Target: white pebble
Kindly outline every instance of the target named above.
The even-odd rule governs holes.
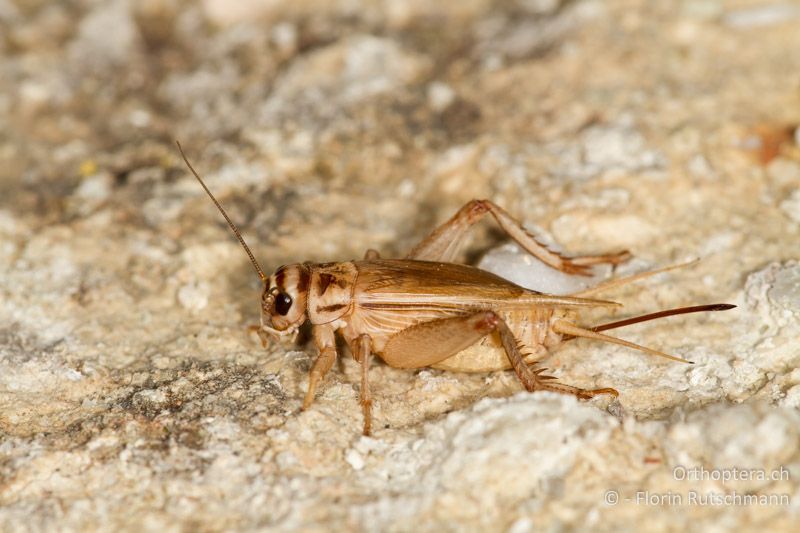
[[[355,470],[360,470],[364,468],[365,464],[364,460],[360,453],[353,449],[351,449],[346,453],[345,459],[351,466]]]
[[[478,267],[498,275],[523,287],[548,294],[564,295],[577,292],[596,284],[599,280],[594,277],[588,277],[568,275],[546,265],[515,245],[509,244],[490,251],[479,262]]]

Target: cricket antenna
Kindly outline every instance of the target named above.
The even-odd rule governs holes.
[[[238,240],[248,255],[252,264],[260,278],[262,282],[267,282],[267,278],[260,267],[253,254],[241,235],[241,233],[203,181],[191,164],[185,154],[179,141],[176,140],[176,144],[184,161],[192,173],[221,213]]]

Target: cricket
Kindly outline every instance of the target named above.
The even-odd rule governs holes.
[[[414,369],[426,367],[463,372],[488,372],[512,368],[526,391],[553,391],[587,399],[603,394],[618,396],[614,388],[583,389],[558,382],[540,363],[550,350],[573,338],[586,338],[616,344],[685,364],[692,362],[600,332],[678,314],[727,310],[736,306],[725,303],[675,308],[590,327],[579,325],[580,310],[621,307],[620,303],[594,298],[595,294],[685,265],[678,265],[601,282],[595,286],[570,295],[550,295],[527,289],[480,268],[454,262],[471,228],[489,213],[503,231],[527,252],[550,267],[573,276],[588,276],[595,264],[620,264],[632,256],[626,251],[598,255],[569,257],[548,248],[503,209],[489,200],[472,200],[424,239],[402,259],[383,259],[375,250],[368,250],[362,260],[330,263],[297,263],[279,267],[271,276],[266,276],[238,229],[190,163],[179,142],[175,142],[185,163],[223,216],[249,258],[262,283],[260,325],[254,327],[264,347],[271,338],[295,337],[302,324],[309,322],[318,354],[312,367],[302,409],[311,407],[318,387],[337,359],[336,332],[342,337],[360,366],[360,402],[363,413],[363,435],[372,434],[372,397],[368,376],[372,356],[377,356],[393,368]],[[480,358],[463,351],[479,342],[502,348]]]

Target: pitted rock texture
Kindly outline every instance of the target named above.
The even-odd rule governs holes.
[[[800,141],[797,75],[800,65],[800,10],[793,2],[690,0],[680,2],[527,0],[442,2],[147,0],[48,2],[0,0],[0,531],[337,530],[391,531],[591,529],[606,530],[791,530],[800,517]],[[634,256],[615,276],[700,258],[696,264],[603,295],[625,304],[621,311],[584,313],[580,322],[589,325],[677,306],[727,301],[739,306],[730,312],[667,318],[619,330],[620,337],[693,360],[695,365],[670,363],[617,346],[582,340],[566,342],[543,362],[562,382],[583,387],[615,387],[621,396],[583,402],[549,393],[525,394],[513,373],[462,374],[426,369],[401,371],[376,362],[371,370],[375,433],[360,437],[359,369],[345,347],[309,411],[299,411],[315,351],[308,338],[263,348],[246,327],[258,321],[259,283],[245,255],[178,155],[176,138],[236,222],[266,271],[290,262],[354,260],[373,247],[387,257],[400,256],[472,198],[489,198],[572,254],[630,250]],[[487,259],[508,275],[538,276],[528,257],[504,246]],[[484,221],[463,257],[472,262],[507,239]],[[689,500],[693,497],[765,496],[764,502]],[[735,469],[765,473],[768,478],[721,479]],[[549,278],[550,287],[568,290],[587,281]]]

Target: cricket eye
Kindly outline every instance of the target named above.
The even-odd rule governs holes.
[[[289,311],[292,304],[292,300],[291,296],[285,293],[281,292],[276,295],[275,300],[275,310],[278,314],[282,315],[286,315]]]

